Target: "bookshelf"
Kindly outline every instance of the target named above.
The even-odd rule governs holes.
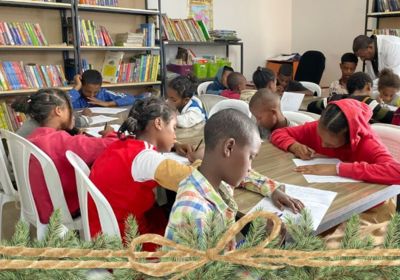
[[[388,29],[399,30],[396,34],[389,34],[400,36],[400,31],[399,27],[400,25],[400,1],[395,1],[373,0],[366,0],[365,26],[364,31],[364,35],[369,35],[373,34],[374,30],[379,29]],[[383,1],[384,5],[380,9],[378,5]],[[379,11],[385,8],[385,11]],[[396,2],[394,7],[393,4],[394,2]]]

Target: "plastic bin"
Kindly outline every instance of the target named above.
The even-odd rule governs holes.
[[[193,69],[193,66],[191,65],[184,65],[172,64],[168,64],[167,66],[167,70],[178,74],[181,75],[186,76],[192,73]]]
[[[208,65],[207,63],[203,61],[200,61],[193,64],[193,72],[195,76],[199,79],[205,79],[207,78],[208,70]]]

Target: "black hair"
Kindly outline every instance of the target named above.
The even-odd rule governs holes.
[[[335,104],[328,104],[328,106],[322,111],[319,123],[321,125],[329,131],[336,134],[345,133],[347,134],[345,136],[347,141],[350,141],[350,131],[348,122],[346,116],[342,110]]]
[[[271,70],[272,69],[266,68],[258,67],[256,71],[253,73],[253,77],[252,78],[255,85],[257,89],[259,89],[266,88],[271,81],[275,81],[276,77],[275,73]]]
[[[353,53],[346,53],[342,55],[341,59],[341,63],[349,62],[351,63],[355,63],[357,66],[358,62],[358,57]]]
[[[284,76],[288,77],[293,75],[293,69],[292,65],[288,64],[282,64],[280,68],[279,67],[278,75],[280,74]]]
[[[175,113],[175,110],[171,107],[163,100],[156,97],[151,97],[149,98],[141,99],[136,101],[132,107],[129,113],[128,117],[123,123],[118,131],[118,137],[121,138],[123,134],[127,131],[131,135],[136,135],[141,132],[145,130],[149,122],[157,118],[161,118],[164,122],[169,123],[172,117]]]
[[[279,103],[280,99],[280,95],[276,93],[267,88],[264,88],[259,90],[254,94],[250,100],[249,105],[250,108],[254,108],[257,105],[262,105],[263,107],[270,106],[266,104],[268,104],[272,102],[276,102]]]
[[[368,83],[372,85],[372,81],[371,77],[367,74],[363,72],[357,72],[350,76],[350,77],[347,82],[347,85],[346,85],[348,93],[351,95],[352,94],[356,91],[358,90],[362,90]]]
[[[229,74],[227,78],[227,84],[229,89],[232,90],[237,90],[240,84],[240,82],[244,79],[245,81],[245,77],[241,73],[237,72],[233,72]]]
[[[47,88],[45,89],[41,89],[36,92],[30,96],[23,97],[16,100],[11,106],[15,111],[24,113],[28,115],[38,123],[41,125],[43,125],[50,115],[53,109],[58,106],[67,106],[71,113],[71,119],[72,117],[72,107],[69,98],[68,94],[62,90],[54,88]]]
[[[86,70],[82,75],[82,85],[91,84],[97,85],[101,85],[102,83],[102,76],[100,72],[96,70],[90,69],[91,70]]]
[[[365,35],[360,35],[356,37],[353,42],[353,52],[355,53],[360,50],[365,49],[367,49],[370,44],[373,44],[374,40],[374,39]]]
[[[206,151],[212,151],[217,145],[220,140],[231,138],[235,139],[236,142],[242,145],[249,143],[258,132],[256,124],[247,116],[243,113],[237,110],[233,109],[226,109],[218,112],[210,117],[210,118],[206,123],[204,129],[204,135],[205,147]]]
[[[189,76],[179,76],[175,78],[169,82],[168,87],[176,91],[178,94],[182,99],[187,98],[191,98],[196,93],[197,87],[197,81],[195,77],[191,75],[187,75]]]
[[[380,90],[384,88],[390,87],[398,89],[400,89],[400,77],[391,70],[392,69],[385,68],[380,72],[379,77],[378,86],[378,90]]]

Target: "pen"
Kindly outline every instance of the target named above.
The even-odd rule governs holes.
[[[203,139],[201,139],[199,143],[195,149],[194,151],[197,151],[202,143],[203,141]]]
[[[107,128],[108,122],[106,122],[103,130],[106,130]]]

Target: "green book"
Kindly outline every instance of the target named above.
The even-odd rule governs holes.
[[[203,33],[206,40],[209,41],[210,39],[211,38],[207,28],[203,22],[202,20],[199,20],[197,21]]]

